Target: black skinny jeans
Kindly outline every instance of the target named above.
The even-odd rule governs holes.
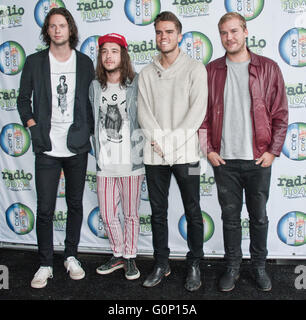
[[[245,191],[245,197],[250,223],[250,253],[253,266],[258,267],[264,267],[267,254],[268,217],[266,211],[266,204],[268,200],[271,174],[271,167],[263,167],[256,165],[254,160],[225,160],[227,164],[213,167],[218,193],[218,199],[222,210],[223,230],[225,257],[229,266],[234,267],[239,267],[242,259],[241,241],[242,237],[241,220],[241,213],[243,202],[243,188]]]
[[[179,164],[171,166],[167,165],[146,165],[146,175],[149,197],[152,213],[151,221],[152,227],[153,245],[155,261],[157,265],[167,265],[170,252],[168,245],[168,222],[167,218],[168,214],[168,198],[171,176],[173,172],[180,190],[187,222],[187,242],[189,250],[187,254],[187,264],[198,263],[203,255],[203,221],[201,212],[199,191],[200,187],[200,179],[199,172],[194,172],[199,166],[199,162],[190,164]]]
[[[35,177],[37,197],[37,216],[36,227],[39,257],[41,266],[53,266],[53,219],[56,203],[57,193],[61,170],[63,168],[65,179],[65,192],[67,207],[67,219],[64,258],[77,255],[77,249],[80,238],[80,233],[83,216],[83,208],[82,201],[87,167],[88,153],[83,153],[69,157],[53,157],[43,154],[36,154],[35,163]]]

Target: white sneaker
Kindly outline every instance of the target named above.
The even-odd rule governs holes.
[[[84,278],[85,276],[85,272],[81,266],[80,262],[74,257],[72,255],[65,260],[64,265],[67,270],[68,273],[69,271],[70,278],[74,280],[79,280]]]
[[[40,267],[36,273],[35,273],[34,277],[31,282],[31,287],[34,288],[44,288],[47,284],[47,279],[49,278],[53,278],[53,272],[52,267],[48,266],[44,266],[46,267]]]

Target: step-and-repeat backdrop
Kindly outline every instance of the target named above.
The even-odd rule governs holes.
[[[245,16],[249,28],[248,46],[253,52],[270,57],[278,63],[284,76],[289,104],[289,125],[285,144],[280,157],[273,164],[270,199],[268,205],[269,225],[268,248],[270,258],[306,258],[306,236],[305,232],[306,214],[306,30],[306,0],[124,0],[2,0],[0,6],[0,191],[0,241],[3,246],[13,244],[17,246],[36,245],[36,198],[34,172],[34,159],[29,132],[22,126],[16,107],[20,77],[26,56],[45,48],[39,37],[44,18],[52,7],[66,7],[73,15],[79,28],[80,38],[78,49],[89,56],[95,64],[98,50],[97,40],[100,35],[112,32],[121,33],[127,38],[129,52],[136,71],[140,71],[158,53],[156,48],[153,21],[159,12],[169,10],[176,14],[183,24],[183,39],[179,46],[191,56],[204,64],[224,54],[218,33],[217,24],[221,16],[228,11],[236,11]],[[200,191],[204,228],[203,243],[206,256],[220,256],[224,255],[221,216],[216,193],[216,186],[212,168],[203,159]],[[84,215],[79,250],[91,252],[110,252],[109,245],[99,213],[97,201],[95,163],[94,157],[90,153],[86,179],[84,202]],[[169,202],[169,244],[172,255],[181,256],[187,252],[186,233],[186,221],[178,187],[173,178],[170,189]],[[151,214],[146,185],[144,181],[141,192],[139,254],[152,254]],[[65,176],[61,174],[56,209],[54,213],[54,243],[59,249],[63,248],[67,214],[65,199]],[[249,221],[247,211],[244,204],[242,215],[242,243],[244,256],[249,257]]]

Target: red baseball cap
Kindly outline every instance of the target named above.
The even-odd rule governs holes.
[[[99,37],[98,41],[99,47],[103,44],[107,42],[111,42],[116,43],[123,47],[127,49],[127,43],[125,37],[119,34],[115,33],[112,33]]]

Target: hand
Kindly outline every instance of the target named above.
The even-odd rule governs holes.
[[[164,158],[164,155],[159,145],[154,141],[152,141],[151,144],[152,147],[154,152],[155,152],[162,158]]]
[[[265,152],[261,157],[257,159],[256,164],[257,165],[261,164],[261,167],[267,167],[271,166],[275,158],[275,155],[268,152]]]
[[[218,153],[214,152],[210,152],[207,156],[207,158],[210,162],[212,166],[220,166],[221,164],[225,165],[226,163],[220,156]]]
[[[37,124],[36,123],[34,119],[29,119],[27,122],[27,126],[28,128],[33,126]]]

